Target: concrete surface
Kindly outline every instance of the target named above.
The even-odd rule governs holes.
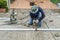
[[[43,31],[45,32],[41,31],[0,31],[0,40],[55,40],[53,37],[50,33],[50,32]]]
[[[46,21],[49,28],[54,29],[59,29],[60,27],[60,12],[55,12],[51,10],[50,11],[50,12],[45,10],[46,12]],[[49,21],[53,20],[52,21],[52,22]]]
[[[55,36],[55,33],[56,35],[60,35],[60,34],[59,34],[60,32],[52,32],[50,31],[48,32],[48,31],[7,31],[7,30],[6,31],[0,31],[0,40],[59,40],[60,39],[60,36],[58,37]],[[29,16],[27,17],[26,16],[29,15],[29,10],[27,10],[25,9],[23,12],[22,10],[17,10],[15,12],[18,13],[17,19],[18,18],[18,23],[17,24],[10,25],[8,24],[9,18],[11,12],[11,10],[10,13],[7,13],[5,14],[5,13],[0,13],[0,28],[33,28],[33,27],[27,27],[27,26],[25,26],[24,24],[27,24],[29,18]],[[42,27],[40,28],[47,29],[48,28],[54,29],[55,28],[56,29],[56,28],[60,28],[59,26],[60,26],[60,22],[59,21],[60,21],[60,13],[59,12],[57,13],[51,10],[44,10],[46,16],[45,19],[43,20],[43,22],[42,22]],[[50,20],[54,20],[51,23]],[[22,15],[23,17],[21,17]],[[44,22],[44,21],[46,21]],[[45,22],[47,22],[45,23]],[[47,23],[47,25],[46,24]],[[24,17],[25,17],[25,18]],[[47,25],[48,25],[48,26]]]

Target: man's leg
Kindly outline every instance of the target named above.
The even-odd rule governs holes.
[[[38,24],[38,28],[42,27],[41,26],[41,21],[39,21]]]
[[[28,25],[33,25],[33,20],[32,17],[29,21]]]
[[[38,19],[38,28],[42,27],[41,26],[41,19],[39,18],[41,18],[39,14]]]

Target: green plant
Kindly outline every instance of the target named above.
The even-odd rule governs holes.
[[[60,0],[49,0],[54,3],[56,3],[54,4],[60,3]]]
[[[6,10],[7,11],[8,11],[7,2],[6,0],[0,0],[0,8],[5,8]]]

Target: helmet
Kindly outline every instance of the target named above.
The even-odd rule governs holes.
[[[31,11],[33,12],[37,12],[38,11],[38,7],[35,5],[31,7]]]

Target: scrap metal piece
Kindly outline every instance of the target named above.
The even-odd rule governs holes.
[[[10,23],[12,24],[16,24],[17,22],[17,13],[15,13],[15,9],[13,9],[11,14],[10,17]]]

